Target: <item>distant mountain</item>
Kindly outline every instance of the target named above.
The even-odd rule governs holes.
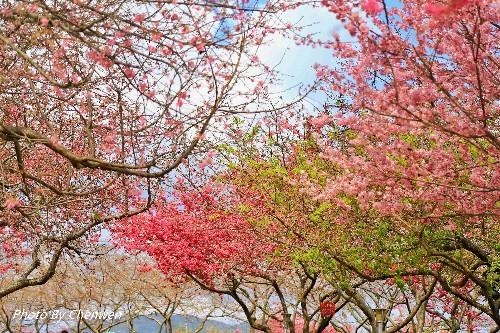
[[[146,317],[140,316],[133,321],[133,324],[135,332],[129,330],[126,324],[121,324],[114,327],[108,333],[158,333],[159,327],[156,321]],[[210,333],[214,332],[221,333],[231,333],[237,331],[237,330],[242,333],[249,333],[249,327],[247,323],[235,324],[226,323],[216,320],[212,320],[210,319],[206,321],[201,333]],[[199,328],[203,320],[203,319],[195,316],[185,315],[174,315],[172,318],[173,331],[180,333],[188,333],[193,332]],[[163,329],[161,333],[165,333],[166,329]],[[158,316],[158,320],[162,317]]]

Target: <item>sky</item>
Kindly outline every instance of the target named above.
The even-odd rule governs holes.
[[[314,48],[307,46],[296,46],[294,41],[278,35],[276,35],[270,44],[260,50],[259,58],[271,67],[279,64],[278,68],[283,75],[283,82],[276,89],[286,89],[301,84],[310,84],[314,82],[315,76],[315,72],[312,66],[316,63],[336,67],[336,63],[331,51],[323,48]],[[323,7],[314,7],[310,5],[304,5],[294,10],[285,12],[282,18],[284,22],[297,23],[299,25],[308,27],[303,31],[304,34],[313,33],[318,38],[324,40],[330,40],[334,32],[339,34],[341,40],[352,40],[352,38],[343,27],[333,14]],[[312,94],[308,100],[318,106],[323,104],[324,100],[324,96],[320,94]],[[387,0],[386,2],[388,9],[402,6],[401,0]],[[297,89],[292,89],[284,93],[285,97],[293,99],[297,92]],[[361,15],[366,15],[361,11]]]
[[[282,83],[275,87],[275,91],[287,90],[282,94],[288,99],[293,99],[297,94],[299,84],[312,84],[315,79],[315,72],[312,66],[316,63],[334,65],[334,61],[331,51],[323,48],[313,48],[309,46],[297,46],[293,40],[279,35],[275,35],[269,44],[259,50],[259,57],[263,62],[272,67],[277,65],[277,69],[282,73]],[[305,27],[302,33],[305,35],[311,33],[315,35],[315,38],[327,40],[331,38],[333,32],[340,32],[341,26],[339,22],[335,20],[333,15],[323,8],[314,8],[311,6],[303,6],[299,8],[285,13],[282,18],[283,21]],[[321,104],[322,97],[315,95],[308,99],[316,104]]]

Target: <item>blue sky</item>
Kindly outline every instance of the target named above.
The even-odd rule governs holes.
[[[332,66],[332,68],[336,66],[336,60],[333,56],[331,50],[320,48],[314,48],[306,46],[296,46],[293,41],[281,36],[275,36],[270,44],[262,49],[259,54],[260,59],[270,66],[279,64],[277,68],[283,73],[283,80],[280,85],[274,87],[274,91],[278,91],[293,87],[299,84],[310,84],[314,82],[315,78],[315,72],[312,66],[316,63]],[[286,12],[282,18],[284,22],[297,23],[299,25],[308,27],[303,31],[304,34],[313,33],[318,38],[324,40],[330,40],[334,32],[338,33],[343,41],[354,40],[343,27],[342,23],[335,19],[334,15],[323,7],[315,8],[311,6],[304,5],[297,9]],[[307,100],[317,106],[322,105],[325,100],[325,96],[319,93],[311,95]],[[386,0],[386,4],[389,9],[402,6],[402,1],[398,0]],[[297,88],[284,92],[283,96],[288,100],[292,99],[297,96]]]
[[[271,91],[281,91],[286,90],[281,95],[287,100],[297,99],[298,85],[305,85],[312,84],[316,77],[313,65],[317,63],[325,65],[335,66],[335,59],[332,54],[332,51],[324,48],[313,48],[309,46],[297,46],[294,41],[278,35],[275,35],[270,44],[260,50],[259,54],[259,58],[269,66],[273,66],[278,65],[277,68],[282,74],[282,82],[278,85],[272,88]],[[338,33],[342,39],[349,39],[351,38],[343,28],[342,24],[334,18],[336,17],[323,7],[317,8],[310,6],[302,6],[299,8],[285,13],[282,18],[284,22],[288,22],[305,27],[301,34],[314,34],[314,39],[330,40],[334,32]],[[325,101],[325,96],[320,93],[313,93],[306,100],[315,106],[320,107]]]
[[[315,78],[315,72],[312,66],[316,63],[327,64],[333,65],[332,51],[321,48],[314,48],[307,46],[296,46],[293,40],[276,35],[270,44],[260,50],[259,55],[260,59],[270,66],[274,66],[279,64],[277,68],[284,74],[281,88],[288,88],[301,83],[309,84],[313,82]],[[341,29],[340,23],[335,20],[333,15],[323,8],[314,8],[311,6],[304,6],[288,12],[282,17],[283,21],[302,26],[306,26],[302,33],[305,34],[311,33],[315,34],[316,38],[325,39],[331,39],[332,33]],[[287,94],[292,94],[297,91],[292,90]]]

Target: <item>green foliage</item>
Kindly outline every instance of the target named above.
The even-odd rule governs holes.
[[[318,207],[314,210],[312,214],[310,214],[310,220],[313,222],[317,223],[321,223],[323,220],[323,219],[322,215],[329,210],[332,206],[332,204],[328,202],[322,202],[324,203],[320,203]]]
[[[497,258],[497,259],[492,262],[486,274],[486,280],[489,285],[492,289],[493,290],[497,292],[497,293],[500,292],[500,259]]]
[[[333,260],[323,251],[319,248],[313,248],[306,249],[301,252],[296,252],[291,256],[296,264],[303,264],[307,266],[312,272],[322,272],[328,274],[336,271],[338,267],[337,263]]]
[[[401,276],[397,275],[394,279],[395,282],[398,287],[403,291],[404,291],[406,283],[405,282],[402,278]]]
[[[250,131],[244,134],[243,139],[243,143],[251,142],[252,141],[256,138],[260,131],[260,126],[254,126]]]

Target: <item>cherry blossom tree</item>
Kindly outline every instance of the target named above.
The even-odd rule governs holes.
[[[433,327],[426,310],[430,297],[434,295],[438,280],[430,274],[426,264],[408,260],[395,267],[394,257],[400,249],[393,246],[402,239],[412,235],[388,234],[385,220],[371,226],[361,217],[346,224],[340,221],[349,217],[340,208],[325,204],[311,195],[300,180],[325,178],[336,170],[328,161],[316,155],[319,146],[312,141],[300,142],[292,141],[286,146],[285,132],[269,134],[269,129],[275,127],[272,121],[269,127],[253,127],[243,139],[231,146],[221,146],[220,155],[212,156],[215,169],[223,159],[229,168],[208,179],[212,181],[197,192],[182,182],[178,189],[181,200],[168,203],[168,211],[161,207],[152,214],[137,217],[118,226],[117,233],[129,249],[144,251],[154,258],[163,272],[174,279],[191,278],[207,290],[217,294],[226,295],[235,300],[252,328],[263,331],[308,332],[332,328],[346,332],[357,327],[372,331],[376,325],[374,307],[385,307],[389,310],[387,333],[413,329],[417,331]],[[328,303],[335,309],[331,313],[325,314]],[[232,129],[235,133],[240,131],[239,125]],[[268,301],[274,297],[276,305]],[[145,225],[138,220],[149,220]],[[297,134],[293,130],[290,139]],[[293,283],[296,274],[298,283]],[[383,252],[388,258],[380,257]]]
[[[350,40],[342,39],[337,33],[329,45],[339,66],[333,68],[317,65],[318,76],[324,79],[326,89],[337,94],[339,102],[329,113],[315,119],[314,139],[322,156],[338,168],[321,183],[308,176],[313,196],[345,211],[338,216],[352,226],[363,216],[366,222],[364,230],[372,225],[383,226],[382,237],[373,237],[372,248],[384,238],[389,239],[406,251],[396,255],[386,263],[376,257],[377,268],[366,271],[357,270],[360,276],[384,277],[393,264],[403,271],[422,268],[421,264],[432,265],[431,273],[445,291],[490,317],[496,324],[493,331],[500,328],[498,270],[498,189],[499,185],[498,96],[498,11],[493,1],[402,1],[394,3],[383,1],[339,2],[322,0],[323,5],[332,12],[351,36]],[[346,131],[348,139],[341,145],[328,134],[332,129]],[[403,269],[401,263],[409,257],[413,261]],[[477,302],[476,293],[483,298]]]
[[[358,197],[363,208],[373,208],[384,214],[401,214],[416,207],[412,198],[418,198],[420,215],[415,217],[421,220],[461,216],[471,223],[478,223],[478,217],[496,216],[498,212],[497,202],[498,176],[497,160],[499,146],[497,128],[498,111],[496,86],[498,69],[495,50],[498,12],[492,2],[452,1],[449,6],[417,1],[401,2],[400,7],[376,1],[367,1],[360,4],[368,15],[362,16],[355,3],[347,2],[340,5],[325,0],[324,5],[340,18],[355,40],[351,43],[344,43],[337,35],[331,45],[335,56],[342,61],[342,67],[333,69],[318,66],[318,74],[343,101],[334,112],[337,125],[347,126],[353,131],[349,149],[344,153],[331,147],[325,142],[324,155],[348,170],[328,184],[322,195],[330,198],[343,191],[350,193],[360,192]],[[322,126],[334,119],[324,114]],[[363,170],[365,177],[359,177],[355,170]]]
[[[287,28],[278,19],[279,13],[288,7],[283,1],[271,1],[261,4],[245,1],[92,1],[16,1],[2,1],[0,12],[0,92],[0,154],[1,158],[0,273],[18,277],[0,290],[0,298],[29,285],[43,284],[53,275],[59,258],[70,252],[92,251],[93,243],[99,240],[99,230],[108,222],[147,210],[159,192],[168,182],[168,175],[185,162],[188,156],[208,149],[201,142],[214,130],[218,130],[229,114],[250,111],[265,111],[266,82],[274,76],[273,70],[259,62],[256,52],[272,35]]]
[[[47,282],[63,254],[95,251],[107,232],[97,233],[112,221],[114,238],[131,252],[146,252],[172,284],[192,280],[207,291],[233,299],[253,329],[268,332],[324,331],[330,324],[337,330],[376,329],[375,306],[388,308],[386,332],[490,327],[493,333],[500,329],[500,263],[498,245],[499,227],[498,54],[499,10],[492,0],[408,1],[321,1],[350,36],[348,40],[336,32],[329,42],[294,36],[298,43],[330,48],[336,66],[315,65],[323,90],[332,98],[319,115],[302,108],[275,105],[266,88],[273,78],[273,71],[259,62],[256,52],[271,34],[285,30],[276,14],[299,3],[272,1],[262,5],[242,1],[186,2],[111,0],[97,4],[92,1],[7,2],[1,12],[1,140],[2,255],[0,273],[13,276],[13,283],[0,290],[0,298],[24,287]],[[341,320],[342,308],[352,313],[354,324]],[[188,158],[198,153],[207,153],[194,166]],[[285,285],[293,276],[297,289]]]
[[[471,324],[476,311],[481,322],[497,332],[499,325],[498,244],[498,91],[498,72],[496,43],[498,12],[492,1],[455,1],[448,3],[411,2],[389,3],[374,1],[350,2],[322,1],[352,36],[348,41],[335,34],[332,42],[322,43],[331,49],[339,65],[332,68],[317,64],[318,77],[325,83],[323,90],[335,95],[334,103],[318,116],[309,118],[306,124],[293,122],[293,115],[271,120],[265,117],[260,124],[245,131],[235,129],[233,138],[240,143],[257,142],[245,148],[234,142],[225,147],[231,155],[236,151],[250,151],[250,158],[241,154],[230,160],[218,180],[227,186],[219,190],[225,198],[233,196],[238,204],[221,205],[242,220],[242,230],[250,230],[247,222],[260,223],[272,248],[272,262],[300,258],[343,287],[339,289],[366,321],[368,329],[375,329],[375,315],[367,299],[377,296],[377,283],[384,282],[393,289],[394,282],[402,291],[392,289],[399,299],[392,302],[399,315],[386,330],[425,329],[431,316],[442,315],[449,319],[448,309],[436,311],[427,305],[438,293],[455,300],[468,311]],[[246,241],[247,253],[254,253],[253,241]],[[354,288],[354,281],[368,285],[368,290]],[[293,138],[291,142],[281,141],[287,132]],[[251,267],[237,262],[234,267]],[[272,149],[261,149],[268,142]],[[263,257],[251,257],[262,263]]]
[[[156,261],[157,267],[175,284],[189,279],[205,290],[221,297],[225,309],[238,319],[247,321],[252,329],[267,332],[322,332],[330,327],[330,320],[334,313],[322,316],[321,306],[326,302],[337,302],[340,298],[337,291],[320,278],[319,274],[288,255],[277,254],[287,250],[282,246],[282,229],[266,223],[256,215],[250,214],[252,209],[265,209],[258,196],[242,200],[235,188],[236,184],[218,181],[218,177],[236,179],[224,172],[200,187],[194,187],[181,177],[173,195],[163,203],[157,201],[151,211],[117,222],[112,232],[116,240],[132,253],[145,252]],[[204,173],[199,169],[192,172]]]
[[[339,300],[337,293],[314,272],[309,272],[305,266],[285,264],[280,258],[271,259],[276,247],[269,238],[261,234],[240,214],[228,213],[229,202],[215,201],[213,195],[221,192],[219,187],[214,193],[205,187],[201,193],[184,194],[181,202],[163,207],[154,207],[153,212],[149,214],[142,214],[118,224],[113,233],[130,252],[143,251],[156,260],[157,266],[170,281],[177,283],[188,280],[198,284],[203,290],[221,297],[223,313],[229,313],[236,319],[247,321],[252,329],[265,332],[322,332],[328,328],[331,315],[321,317],[320,306],[325,300]]]

